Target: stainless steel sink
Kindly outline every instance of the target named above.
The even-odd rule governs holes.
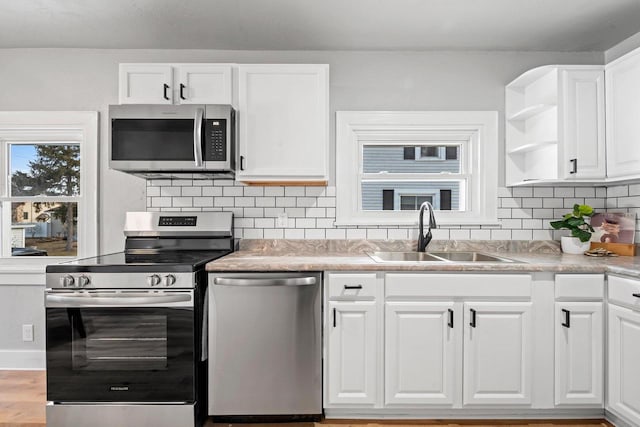
[[[446,262],[445,259],[436,257],[424,252],[373,252],[368,255],[377,262]]]
[[[479,252],[433,252],[428,254],[436,257],[445,259],[450,261],[459,262],[503,262],[510,263],[515,261],[510,259],[487,254]]]
[[[511,259],[487,254],[479,252],[431,252],[427,253],[419,252],[373,252],[368,255],[377,262],[383,263],[386,262],[476,262],[509,263],[518,262]]]

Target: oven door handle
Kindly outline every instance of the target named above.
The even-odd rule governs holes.
[[[194,120],[194,152],[195,166],[200,168],[203,164],[202,141],[202,124],[204,113],[204,109],[197,107]]]
[[[276,278],[233,278],[217,277],[213,280],[215,285],[228,286],[297,286],[314,285],[317,281],[315,277]]]
[[[122,295],[108,296],[104,294],[98,294],[86,296],[71,295],[49,294],[46,295],[46,308],[62,308],[71,307],[75,308],[90,307],[184,307],[193,306],[193,296],[189,293],[181,294],[150,295],[138,296],[124,296]]]

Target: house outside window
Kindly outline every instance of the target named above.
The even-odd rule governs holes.
[[[47,257],[71,257],[96,255],[97,249],[97,112],[0,112],[0,167],[2,173],[0,178],[2,215],[0,230],[2,245],[0,249],[1,257],[19,257],[23,260]]]
[[[497,113],[491,112],[339,112],[337,124],[337,225],[398,225],[415,223],[417,216],[415,212],[425,200],[429,200],[439,212],[438,217],[440,224],[495,224],[497,220],[497,170],[492,164],[497,156]]]

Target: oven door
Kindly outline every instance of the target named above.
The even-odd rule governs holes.
[[[128,171],[196,171],[203,169],[203,138],[205,105],[175,106],[153,105],[122,105],[120,106],[110,106],[111,132],[110,155],[110,167],[117,170]]]
[[[47,370],[47,400],[55,402],[193,402],[195,398],[195,341],[194,292],[190,290],[178,291],[130,291],[126,290],[50,291],[46,295],[46,348]]]

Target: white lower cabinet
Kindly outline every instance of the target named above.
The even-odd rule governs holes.
[[[426,404],[452,405],[460,388],[456,385],[460,374],[458,342],[461,337],[460,305],[452,302],[387,302],[385,312],[385,404],[428,405]]]
[[[603,405],[603,386],[604,376],[603,353],[604,349],[603,332],[603,302],[557,302],[555,312],[555,405],[581,405],[590,404],[599,406]]]
[[[328,404],[374,404],[376,399],[378,338],[377,309],[375,301],[331,301],[328,304],[327,321],[325,332],[328,336]]]
[[[532,391],[532,323],[531,318],[532,306],[531,302],[465,302],[464,307],[464,373],[463,378],[464,404],[483,405],[530,404]]]
[[[640,425],[640,312],[612,304],[608,305],[608,332],[609,336],[608,349],[608,409],[618,415],[622,416],[634,425]]]

